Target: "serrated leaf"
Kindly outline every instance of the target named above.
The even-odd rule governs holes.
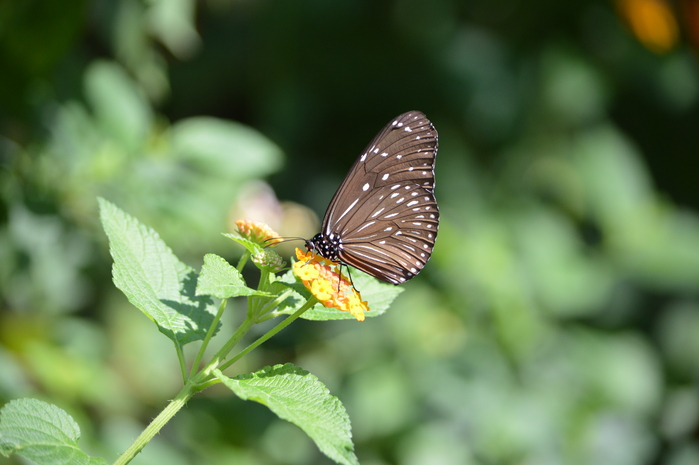
[[[403,289],[394,285],[382,282],[356,269],[352,268],[351,274],[355,287],[361,294],[363,300],[368,302],[370,311],[365,313],[365,317],[375,317],[383,314]],[[297,279],[291,270],[278,278],[278,282],[282,283],[294,290],[294,293],[279,306],[277,312],[283,314],[292,314],[305,303],[311,294]],[[328,308],[319,303],[301,315],[304,319],[316,321],[326,321],[330,320],[355,319],[350,313],[338,310],[334,308]]]
[[[215,375],[238,396],[245,400],[256,401],[266,406],[279,417],[300,427],[316,444],[323,453],[336,462],[346,465],[358,465],[351,437],[351,425],[345,409],[340,400],[331,395],[326,387],[313,375],[297,366],[289,363],[265,368],[257,372],[230,378],[225,376],[218,370],[214,371]]]
[[[160,238],[155,231],[147,227],[109,202],[99,198],[101,220],[110,244],[110,252],[114,260],[113,271],[113,279],[115,284],[126,296],[130,302],[156,323],[160,331],[177,344],[182,345],[204,338],[216,311],[212,301],[208,296],[195,296],[197,276],[193,269],[181,262]]]
[[[223,258],[214,254],[207,254],[204,258],[204,263],[197,284],[196,295],[212,295],[218,298],[223,299],[239,296],[249,296],[254,295],[271,296],[272,294],[247,287],[241,274],[236,268],[232,266]]]
[[[79,426],[65,411],[53,405],[34,399],[19,399],[8,402],[0,411],[0,453],[7,457],[13,454],[19,455],[35,462],[39,465],[107,465],[106,460],[99,458],[92,458],[79,448],[77,442],[80,436]]]

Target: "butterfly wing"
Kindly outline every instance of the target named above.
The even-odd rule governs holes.
[[[438,228],[439,213],[434,193],[434,167],[437,148],[437,132],[422,112],[412,111],[399,116],[382,129],[356,161],[333,198],[324,217],[322,231],[325,236],[339,235],[341,240],[337,254],[340,260],[382,280],[396,284],[406,281],[419,273],[431,255]]]

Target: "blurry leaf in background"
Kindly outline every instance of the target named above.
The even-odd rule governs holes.
[[[225,227],[226,213],[234,201],[239,188],[244,182],[271,173],[279,168],[282,158],[280,149],[257,131],[242,124],[205,117],[182,120],[170,128],[161,123],[136,85],[116,63],[96,61],[86,71],[85,87],[94,116],[78,102],[69,102],[57,108],[55,116],[55,129],[45,151],[38,156],[40,172],[34,177],[42,182],[42,189],[56,193],[65,204],[66,212],[81,223],[92,224],[95,210],[94,196],[106,196],[151,224],[177,246],[202,251],[198,238],[209,236],[211,241]]]
[[[181,121],[172,126],[172,140],[173,148],[180,158],[202,172],[217,173],[233,182],[258,178],[279,168],[281,164],[281,154],[279,148],[256,130],[239,123],[208,117],[195,117]]]
[[[555,212],[545,209],[532,208],[524,209],[518,213],[515,225],[515,235],[523,261],[523,280],[529,282],[539,301],[544,308],[561,316],[580,316],[599,312],[610,299],[614,282],[614,274],[609,264],[601,255],[586,254],[584,245],[570,221]]]
[[[185,60],[192,57],[193,53],[201,46],[201,41],[195,26],[196,1],[192,0],[151,0],[146,3],[150,6],[146,14],[149,25],[149,30],[167,46],[169,51],[180,60]]]
[[[90,296],[88,285],[81,271],[89,262],[92,247],[86,235],[73,231],[56,215],[36,215],[21,205],[13,205],[9,213],[9,228],[7,232],[8,245],[12,245],[12,252],[8,252],[4,265],[9,268],[0,285],[8,304],[17,311],[32,313],[37,312],[53,313],[74,312],[81,308]]]
[[[94,61],[86,71],[85,80],[85,92],[88,103],[94,114],[95,122],[105,135],[114,141],[127,153],[132,153],[141,149],[151,129],[154,117],[148,102],[139,91],[125,71],[116,62],[100,61]]]

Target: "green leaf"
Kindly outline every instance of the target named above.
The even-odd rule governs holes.
[[[223,233],[224,236],[227,237],[245,247],[248,252],[253,256],[261,252],[263,248],[258,244],[247,239],[239,236],[237,234]]]
[[[351,274],[355,287],[361,294],[363,300],[368,302],[370,311],[365,313],[365,317],[376,317],[386,312],[390,305],[404,289],[378,280],[352,267]],[[281,276],[276,280],[294,290],[293,294],[278,307],[277,313],[284,314],[292,314],[297,310],[310,298],[311,294],[297,279],[291,270]],[[356,319],[350,313],[326,307],[319,303],[301,315],[300,317],[308,320],[319,321],[350,319]]]
[[[110,252],[114,260],[113,271],[113,279],[116,286],[127,296],[128,300],[156,323],[160,331],[180,345],[204,338],[216,311],[212,301],[209,297],[195,295],[197,276],[193,269],[179,261],[154,230],[147,227],[106,200],[99,198],[101,220],[110,243]]]
[[[118,63],[102,60],[96,60],[88,67],[85,74],[85,92],[99,124],[128,150],[138,150],[144,142],[151,127],[153,117],[151,108],[148,103],[126,71]]]
[[[7,457],[13,454],[19,455],[40,465],[107,465],[106,460],[99,458],[92,458],[79,448],[77,442],[80,436],[79,426],[65,411],[53,405],[34,399],[21,399],[10,401],[0,411],[0,453]]]
[[[196,295],[212,295],[218,298],[223,299],[239,296],[247,296],[254,295],[271,296],[272,294],[247,287],[245,282],[239,271],[228,263],[224,258],[214,254],[207,254],[204,258],[204,263],[197,284]]]
[[[347,465],[358,464],[351,438],[351,428],[349,418],[340,400],[331,395],[326,387],[313,375],[297,366],[289,363],[265,368],[252,374],[240,375],[234,378],[228,378],[218,370],[214,371],[215,375],[240,398],[258,402],[266,406],[279,417],[300,427],[316,444],[321,451],[336,462]]]
[[[212,171],[218,173],[232,183],[236,181],[260,177],[272,173],[282,164],[282,150],[269,139],[254,129],[236,122],[207,117],[194,117],[180,121],[172,126],[172,136],[173,146],[180,156],[204,171]]]

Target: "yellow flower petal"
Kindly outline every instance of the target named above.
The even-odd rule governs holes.
[[[311,252],[304,252],[297,248],[296,256],[299,261],[293,265],[293,272],[303,283],[306,288],[326,307],[333,308],[351,313],[359,321],[363,321],[365,317],[364,313],[370,310],[367,302],[361,300],[361,295],[354,288],[349,280],[339,272],[337,264],[328,261]]]

